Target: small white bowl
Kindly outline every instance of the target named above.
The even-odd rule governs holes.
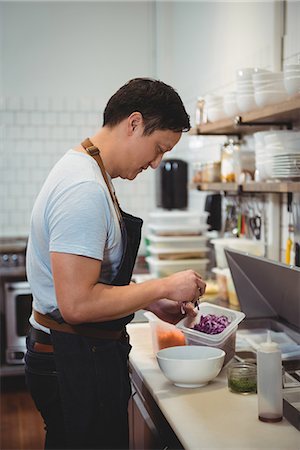
[[[239,114],[240,111],[235,100],[233,101],[224,102],[224,110],[227,117],[233,117]]]
[[[300,70],[300,63],[296,64],[284,64],[284,73],[285,71],[296,70]]]
[[[237,104],[240,111],[244,112],[248,112],[254,109],[256,109],[257,106],[254,98],[254,94],[253,93],[251,94],[244,95],[242,94],[237,96]]]
[[[252,75],[252,78],[253,82],[260,80],[261,81],[272,81],[280,79],[283,79],[283,72],[271,72],[269,73],[256,73]]]
[[[251,80],[252,74],[257,73],[266,73],[270,72],[264,69],[256,68],[249,67],[251,68],[241,68],[236,70],[236,79],[239,80]]]
[[[255,92],[254,96],[257,106],[262,107],[266,106],[267,105],[276,104],[286,100],[288,96],[287,92],[283,91],[264,91],[260,92]]]
[[[293,95],[300,92],[300,76],[296,77],[285,77],[284,80],[284,84],[285,88],[289,95]]]
[[[219,105],[221,106],[215,107],[208,107],[207,110],[207,118],[209,122],[213,122],[221,120],[225,118],[226,116],[223,108],[223,104]]]
[[[156,355],[159,367],[165,376],[174,384],[179,387],[194,388],[204,386],[210,381],[214,379],[220,373],[225,357],[225,352],[217,347],[212,347],[193,345],[170,347],[158,351]]]

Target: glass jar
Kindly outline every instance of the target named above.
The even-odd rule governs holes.
[[[233,363],[229,366],[227,370],[228,386],[229,390],[234,393],[244,394],[245,395],[255,393],[257,392],[257,368],[255,364],[245,362],[243,363]]]
[[[241,166],[240,147],[238,143],[230,139],[229,141],[222,146],[221,153],[221,182],[233,182],[238,183],[240,178],[241,170]]]
[[[197,100],[195,112],[195,126],[197,127],[205,123],[207,123],[207,118],[206,107],[204,98],[200,97]]]

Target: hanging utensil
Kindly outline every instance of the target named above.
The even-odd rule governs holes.
[[[292,246],[293,242],[291,238],[291,234],[294,230],[293,224],[292,221],[293,217],[292,206],[292,197],[291,193],[288,193],[287,212],[288,210],[288,238],[286,243],[285,262],[286,264],[290,264],[291,258],[291,254]]]
[[[251,229],[254,236],[257,240],[260,240],[261,236],[261,216],[257,214],[253,217],[250,217],[249,220],[249,224]]]

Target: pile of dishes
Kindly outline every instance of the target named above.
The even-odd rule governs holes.
[[[285,88],[283,78],[283,72],[260,72],[256,73],[253,73],[252,78],[254,90],[254,94],[255,102],[258,107],[263,107],[267,105],[279,103],[287,99],[288,98],[288,94]]]
[[[182,270],[192,269],[205,275],[207,270],[209,249],[206,245],[207,241],[206,232],[208,228],[207,222],[207,213],[203,213],[171,210],[173,211],[161,210],[150,213],[149,233],[146,239],[148,256],[146,258],[149,268],[151,274],[156,277],[163,277]]]
[[[207,118],[209,122],[213,122],[216,121],[221,120],[226,117],[226,116],[223,105],[223,97],[217,95],[211,94],[205,96],[205,103]]]
[[[260,73],[263,69],[253,68],[244,68],[236,70],[236,74],[237,100],[237,105],[240,112],[247,112],[252,110],[256,108],[257,106],[255,102],[254,93],[254,89],[252,79],[252,75],[256,73]]]
[[[223,103],[224,111],[227,117],[233,117],[239,114],[240,110],[237,104],[237,94],[235,91],[231,91],[224,94],[224,101]]]
[[[284,79],[284,84],[285,88],[289,95],[294,95],[300,93],[300,63],[296,64],[288,64],[284,65],[284,71],[283,69]]]
[[[258,132],[254,134],[256,168],[258,172],[259,180],[263,181],[269,179],[281,179],[300,180],[300,131],[278,130],[279,131]]]

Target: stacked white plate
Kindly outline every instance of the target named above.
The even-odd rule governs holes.
[[[284,72],[284,84],[285,88],[289,95],[294,95],[300,93],[300,63],[296,64],[285,64],[283,74]]]
[[[148,256],[146,260],[149,266],[150,273],[156,277],[163,277],[182,270],[191,269],[195,270],[205,275],[209,261],[208,257],[209,249],[206,245],[207,241],[206,232],[208,227],[207,222],[207,213],[203,213],[171,210],[173,211],[160,210],[150,213],[150,222],[148,226],[150,233],[147,237],[148,244],[147,248]]]
[[[205,102],[207,114],[207,118],[209,122],[213,122],[224,119],[226,116],[223,105],[223,97],[218,95],[210,94],[205,96]]]
[[[283,72],[260,72],[252,74],[252,78],[254,90],[254,94],[255,102],[258,107],[263,107],[272,104],[280,103],[288,98],[288,94],[286,90],[284,85]]]
[[[254,134],[256,165],[259,175],[259,179],[262,181],[269,179],[283,179],[300,180],[300,131],[278,130],[278,131],[256,132]]]
[[[254,89],[252,79],[252,74],[267,72],[262,69],[257,68],[253,68],[241,68],[236,71],[237,100],[237,106],[241,112],[247,112],[257,108],[254,96]]]

